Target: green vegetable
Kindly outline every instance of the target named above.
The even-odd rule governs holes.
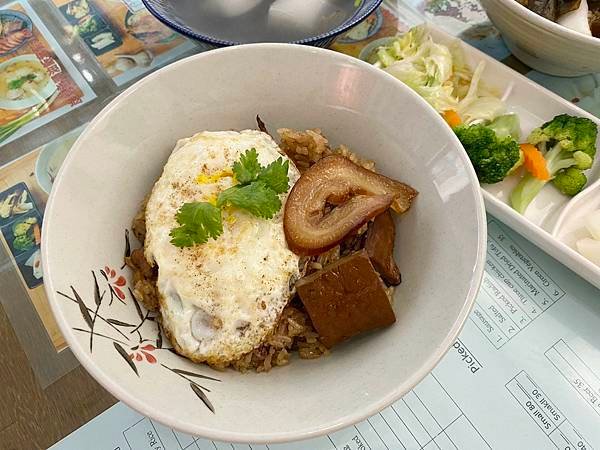
[[[13,234],[16,237],[20,236],[25,235],[30,231],[31,226],[37,223],[37,219],[34,217],[28,217],[22,221],[14,224],[12,228]]]
[[[537,146],[541,151],[545,150],[545,145],[553,146],[558,140],[564,150],[572,152],[581,151],[585,153],[593,159],[596,153],[597,125],[590,119],[563,114],[555,117],[538,128],[532,131],[528,139],[530,143]]]
[[[0,144],[7,139],[24,125],[38,117],[48,109],[53,101],[54,101],[60,92],[58,89],[47,101],[40,97],[40,103],[21,116],[1,126],[0,127]]]
[[[237,180],[241,184],[245,184],[256,180],[261,170],[261,167],[258,161],[258,156],[256,149],[252,148],[240,156],[240,160],[234,163],[232,170]]]
[[[476,171],[478,178],[482,183],[491,184],[499,182],[523,163],[523,156],[518,144],[512,136],[519,133],[519,121],[516,115],[501,116],[488,125],[478,124],[469,126],[463,125],[454,128],[455,133],[463,145]]]
[[[577,117],[562,114],[532,131],[527,141],[536,146],[544,155],[548,172],[556,187],[567,195],[576,195],[585,185],[583,170],[589,169],[592,165],[596,150],[596,142],[598,131],[596,124],[587,118]],[[528,174],[520,181],[511,194],[511,206],[520,213],[524,213],[531,201],[536,197],[547,182],[536,178]],[[576,175],[577,171],[581,175]]]
[[[221,207],[229,205],[248,211],[255,216],[267,219],[271,219],[274,215],[281,207],[281,202],[276,191],[273,190],[263,183],[259,181],[243,186],[236,185],[220,193],[217,199],[217,206]]]
[[[19,236],[24,235],[27,233],[31,226],[31,224],[24,222],[20,222],[22,223],[17,223],[13,228],[13,233],[15,237]]]
[[[99,25],[96,19],[92,16],[88,16],[86,20],[82,23],[74,26],[74,28],[76,33],[80,34],[86,34],[94,32],[98,30]]]
[[[473,72],[465,65],[461,49],[456,45],[445,46],[434,42],[427,27],[423,25],[412,28],[403,35],[393,40],[387,45],[377,48],[374,65],[381,68],[396,77],[414,90],[433,106],[440,113],[450,110],[456,111],[466,124],[476,121],[490,121],[505,111],[505,105],[496,95],[486,91],[480,82],[485,65],[482,61]]]
[[[574,196],[582,190],[587,182],[587,177],[581,170],[571,167],[571,168],[560,170],[552,181],[555,187],[565,195]]]
[[[232,171],[239,184],[226,189],[217,196],[216,205],[206,202],[185,203],[180,209],[176,217],[179,227],[171,230],[171,243],[178,247],[188,247],[193,245],[206,243],[209,238],[216,238],[223,233],[221,210],[223,207],[230,206],[244,210],[257,217],[270,219],[281,209],[281,201],[278,195],[287,192],[289,188],[289,180],[288,176],[289,162],[279,158],[264,168],[259,164],[257,151],[253,148],[246,151],[233,166]]]
[[[490,121],[504,113],[505,109],[504,103],[497,97],[489,93],[485,93],[480,81],[485,67],[485,61],[480,61],[472,75],[467,93],[459,102],[456,110],[464,122],[468,124],[481,121]]]
[[[28,249],[32,247],[34,243],[34,239],[33,236],[27,234],[24,234],[16,236],[13,242],[13,246],[16,250],[23,251]]]
[[[382,47],[378,49],[377,54],[379,61],[383,67],[387,67],[391,65],[395,62],[396,62],[396,59],[393,53],[386,48]]]
[[[408,85],[426,100],[437,110],[441,112],[450,109],[456,110],[458,101],[453,94],[453,86],[448,83],[452,73],[452,56],[448,47],[434,43],[426,27],[420,26],[413,28],[387,46],[381,47],[377,50],[377,65]]]
[[[194,202],[190,203],[186,203],[181,207],[176,216],[176,219],[180,227],[172,229],[170,233],[172,244],[178,247],[188,247],[197,244],[202,244],[207,242],[210,237],[215,238],[222,234],[222,228],[221,209],[207,202]]]
[[[252,148],[240,156],[240,161],[234,163],[232,170],[238,183],[242,186],[256,181],[260,181],[269,188],[273,190],[278,194],[287,192],[289,180],[287,175],[289,167],[289,162],[279,158],[264,168],[259,164],[256,150]]]
[[[9,90],[21,88],[25,83],[29,81],[33,81],[35,78],[35,74],[28,74],[13,80],[8,83],[8,88]]]
[[[504,138],[510,136],[516,141],[520,140],[521,130],[519,117],[515,114],[506,114],[497,117],[491,122],[486,126],[493,130],[499,138]]]
[[[279,158],[270,164],[265,168],[261,170],[257,180],[265,184],[269,188],[279,194],[287,192],[289,188],[289,179],[288,177],[289,161],[283,161],[283,158]]]

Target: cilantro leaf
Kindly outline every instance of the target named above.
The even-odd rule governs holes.
[[[237,180],[240,184],[244,185],[256,180],[262,168],[261,167],[258,161],[258,155],[255,147],[245,151],[240,157],[239,161],[235,162],[232,169]]]
[[[278,212],[281,207],[281,201],[275,191],[260,181],[257,181],[245,186],[236,185],[220,193],[217,199],[217,206],[221,207],[226,205],[230,205],[240,209],[244,209],[253,215],[261,218],[270,219]]]
[[[172,244],[178,247],[188,247],[197,244],[202,244],[207,242],[209,238],[215,238],[222,234],[223,231],[221,213],[221,209],[207,202],[193,202],[183,204],[176,215],[176,219],[180,226],[171,230],[170,234]]]
[[[36,76],[35,75],[30,73],[30,74],[25,75],[13,80],[8,83],[8,88],[11,89],[18,89],[22,87],[26,82],[34,80]]]
[[[289,162],[280,158],[263,168],[258,161],[258,154],[255,148],[251,148],[243,153],[238,161],[234,163],[232,170],[238,184],[220,193],[215,204],[204,202],[184,203],[175,217],[180,226],[170,231],[171,243],[178,247],[188,247],[198,244],[204,244],[211,238],[218,238],[223,232],[221,209],[228,205],[245,210],[255,216],[270,220],[280,210],[282,205],[279,195],[288,191],[289,178],[288,176]]]
[[[288,173],[289,165],[289,161],[283,161],[283,158],[279,158],[271,163],[267,167],[262,169],[257,180],[264,183],[268,187],[273,190],[278,194],[281,194],[287,192],[289,188],[288,184],[289,182]]]

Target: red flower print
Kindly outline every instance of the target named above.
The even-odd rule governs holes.
[[[125,294],[121,288],[126,287],[126,278],[122,275],[117,276],[117,272],[106,265],[101,271],[104,276],[109,283],[109,285],[111,292],[111,301],[114,294],[118,298],[124,303],[125,298]]]
[[[149,363],[153,364],[157,362],[157,358],[150,353],[157,349],[156,347],[150,344],[148,344],[141,347],[137,346],[132,348],[133,352],[129,356],[130,359],[140,362],[145,359]]]

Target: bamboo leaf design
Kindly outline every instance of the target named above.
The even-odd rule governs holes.
[[[106,323],[123,337],[127,340],[131,339],[120,330],[114,325],[109,323],[108,320],[99,314],[97,314],[97,318],[101,319],[102,321]],[[75,303],[78,303],[76,299],[60,291],[56,291],[59,295]],[[94,312],[90,308],[86,308],[88,312]]]
[[[87,308],[85,304],[73,286],[71,286],[72,291],[74,295],[76,301],[79,307],[81,313],[85,321],[92,331],[93,327],[92,319]]]
[[[100,296],[100,291],[95,272],[91,270],[94,280],[94,299],[96,306],[92,319],[92,323],[89,343],[90,353],[93,351],[93,339],[95,334],[94,329],[96,320],[102,301],[103,294]]]
[[[156,346],[158,349],[162,349],[162,343],[163,341],[162,336],[162,332],[161,327],[159,324],[157,327],[157,333]]]
[[[120,355],[127,363],[139,378],[139,374],[137,368],[134,363],[130,358],[128,354],[125,350],[119,343],[115,342],[113,342],[113,344],[115,348]]]
[[[95,307],[89,309],[73,286],[70,286],[74,297],[69,296],[57,290],[58,294],[76,303],[84,320],[89,328],[89,331],[83,328],[73,328],[73,331],[90,334],[90,353],[92,349],[93,336],[97,336],[102,339],[111,340],[116,351],[138,378],[140,374],[134,359],[144,360],[142,353],[150,364],[159,362],[150,352],[157,349],[165,349],[177,355],[175,348],[163,347],[163,334],[160,324],[160,317],[155,316],[141,306],[130,287],[126,286],[133,301],[140,323],[136,325],[113,318],[104,318],[98,313],[107,290],[101,291],[96,271],[91,270],[94,282],[94,290],[93,294]],[[187,370],[171,368],[163,364],[159,365],[172,372],[186,381],[194,393],[214,415],[216,410],[206,394],[212,392],[194,379],[201,379],[219,382],[222,380],[216,378]],[[138,332],[140,345],[130,349],[134,352],[130,355],[128,351],[131,345],[105,334],[95,332],[94,327],[97,318],[103,321],[125,338],[129,339],[119,328],[131,328],[130,334]],[[121,291],[113,292],[110,280],[116,277],[114,269],[105,268],[98,270],[108,283],[108,287],[110,294],[109,306],[116,294],[123,301],[125,297]],[[146,321],[154,321],[157,325],[156,339],[145,339],[139,331]],[[129,239],[129,230],[125,230],[125,237],[126,245],[124,253],[125,258],[130,257],[131,250]],[[124,277],[120,276],[115,285],[125,287]],[[156,345],[148,344],[142,345],[146,342],[150,342]]]
[[[128,229],[125,229],[125,242],[124,257],[124,261],[131,256],[131,252],[130,237]],[[126,265],[125,261],[121,267],[122,270]]]
[[[199,378],[215,381],[220,382],[221,380],[208,376],[199,374],[192,372],[180,369],[170,369],[174,372],[178,374],[183,375]]]
[[[135,327],[135,325],[133,324],[128,323],[115,319],[108,318],[107,321],[109,323],[117,326],[128,327]]]
[[[93,332],[93,335],[96,336],[111,340],[111,341],[118,342],[124,345],[128,345],[126,342],[119,340],[101,333],[95,332]],[[73,327],[73,330],[88,334],[92,334],[92,332],[91,331],[76,327]]]
[[[206,395],[199,386],[192,382],[190,382],[190,386],[192,390],[203,402],[209,410],[213,413],[215,413],[215,410],[212,404]]]
[[[130,295],[133,300],[134,305],[136,309],[136,311],[141,321],[142,320],[144,319],[144,315],[139,304],[139,303],[135,297],[131,289],[128,286],[128,290]]]
[[[92,273],[94,280],[94,295],[95,305],[100,306],[102,299],[101,294],[100,296],[100,291],[96,275],[94,271],[92,269]]]

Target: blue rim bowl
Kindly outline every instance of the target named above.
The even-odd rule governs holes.
[[[251,42],[239,42],[223,40],[198,33],[191,28],[186,24],[174,18],[171,14],[165,7],[165,3],[172,0],[141,0],[150,13],[166,26],[187,37],[217,47],[222,47],[245,44]],[[327,47],[338,36],[363,21],[380,6],[383,0],[363,0],[355,12],[355,13],[340,25],[324,33],[311,37],[290,42],[288,43],[310,45],[321,47]]]

